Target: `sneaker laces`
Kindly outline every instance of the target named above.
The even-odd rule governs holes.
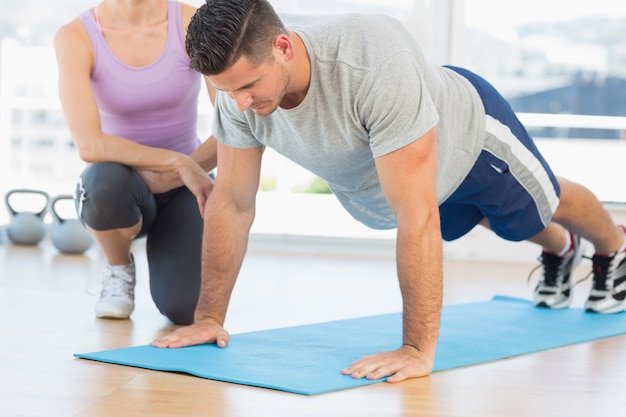
[[[610,265],[614,258],[614,256],[610,256],[594,255],[593,258],[592,272],[587,275],[589,276],[593,275],[593,289],[600,291],[606,291],[606,280],[610,266]]]
[[[134,292],[134,286],[132,269],[134,268],[134,264],[125,265],[123,270],[114,270],[111,265],[106,264],[102,272],[101,276],[93,279],[87,286],[86,291],[89,295],[94,296],[98,295],[105,296],[119,296]]]
[[[115,271],[107,264],[102,282],[102,291],[101,295],[104,297],[117,297],[131,295],[134,291],[134,287],[132,278],[128,270],[131,267],[127,267],[120,271]]]
[[[536,271],[544,266],[543,282],[548,286],[556,287],[556,277],[558,276],[559,268],[564,265],[563,258],[556,255],[544,252],[537,258],[539,265],[535,266],[529,273],[527,279],[527,283],[530,283],[533,276]],[[586,280],[592,275],[593,271],[590,271],[587,275],[577,281],[573,281],[570,275],[571,288]],[[592,259],[590,256],[582,255],[582,259]]]
[[[544,268],[543,279],[544,283],[548,286],[556,286],[558,283],[557,278],[562,270],[565,263],[564,258],[558,256],[553,254],[547,253],[543,253],[540,257]]]

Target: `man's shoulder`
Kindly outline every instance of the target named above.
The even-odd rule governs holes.
[[[331,27],[339,30],[352,31],[356,28],[365,27],[369,30],[383,29],[389,25],[393,26],[402,25],[400,21],[393,17],[388,15],[371,13],[352,13],[321,14],[317,15],[306,15],[287,13],[279,15],[288,28],[295,27],[321,27]]]
[[[409,52],[411,56],[417,56],[421,54],[415,39],[400,21],[391,16],[380,14],[346,13],[331,15],[309,16],[289,15],[284,21],[287,27],[300,35],[308,49],[310,55],[321,62],[328,63],[339,62],[354,68],[371,69],[401,53]]]

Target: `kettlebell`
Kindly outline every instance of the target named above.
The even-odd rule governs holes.
[[[52,215],[54,223],[51,234],[51,239],[53,244],[61,253],[68,254],[81,254],[88,250],[94,242],[92,238],[80,220],[76,218],[65,218],[60,215],[55,205],[61,200],[73,200],[73,195],[58,195],[51,200],[50,205],[50,211]]]
[[[9,224],[7,228],[7,234],[9,238],[14,244],[23,245],[37,245],[43,238],[45,234],[44,218],[49,200],[49,195],[45,192],[40,190],[26,189],[15,189],[7,192],[5,196],[5,202],[11,216]],[[11,204],[11,195],[18,194],[37,194],[43,197],[45,201],[43,209],[39,212],[21,211],[17,211]]]

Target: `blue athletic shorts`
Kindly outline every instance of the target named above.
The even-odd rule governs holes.
[[[476,163],[462,184],[440,207],[442,236],[444,240],[451,241],[464,235],[476,226],[483,218],[487,218],[493,231],[499,236],[507,240],[516,241],[526,240],[543,230],[551,220],[559,202],[560,188],[550,168],[506,100],[484,79],[465,69],[454,67],[447,67],[468,79],[474,86],[482,99],[486,113],[486,135],[484,147]]]

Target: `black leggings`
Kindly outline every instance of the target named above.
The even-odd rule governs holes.
[[[88,226],[98,231],[131,227],[142,219],[143,223],[139,237],[146,236],[146,248],[149,270],[151,295],[159,311],[175,324],[192,324],[200,289],[201,271],[201,249],[203,225],[195,196],[185,187],[180,187],[161,194],[152,194],[143,180],[132,168],[116,163],[104,162],[93,164],[85,169],[78,181],[75,198],[78,216]]]

